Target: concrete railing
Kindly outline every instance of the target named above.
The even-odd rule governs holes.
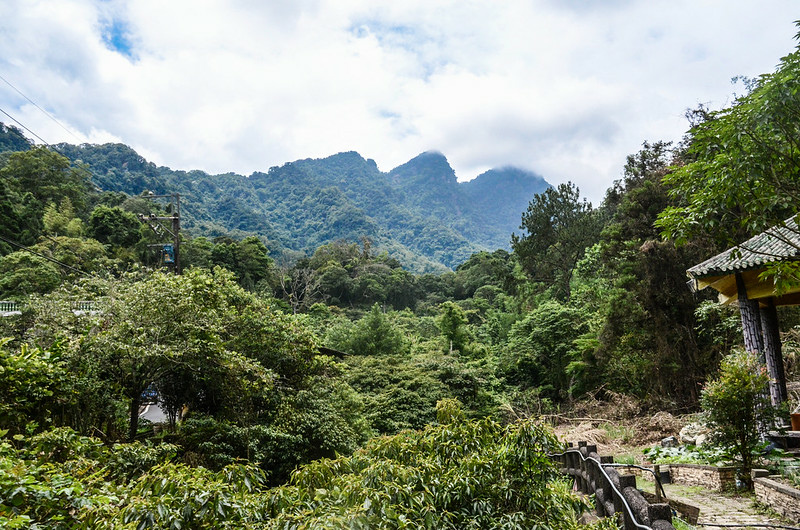
[[[21,314],[21,304],[18,302],[5,300],[0,302],[0,315]]]
[[[563,453],[551,456],[560,466],[561,472],[574,477],[578,489],[585,494],[595,494],[597,516],[617,516],[625,530],[674,530],[672,523],[672,510],[667,503],[649,503],[637,488],[635,475],[620,475],[614,467],[607,465],[613,463],[613,457],[602,457],[598,455],[596,446],[579,441],[578,448],[569,448]]]
[[[95,301],[81,300],[83,301],[75,301],[71,303],[71,311],[77,315],[86,314],[94,314],[100,311],[99,304]],[[20,315],[24,304],[22,302],[3,300],[5,301],[0,301],[0,317]]]
[[[93,313],[98,311],[98,304],[94,301],[89,301],[84,300],[72,302],[72,309],[74,313]]]

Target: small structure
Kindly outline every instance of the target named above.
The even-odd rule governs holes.
[[[162,246],[162,250],[163,264],[174,265],[175,261],[174,245],[170,244],[165,244]]]
[[[766,365],[770,380],[769,389],[772,403],[775,407],[788,400],[776,306],[800,304],[800,282],[777,289],[775,278],[767,273],[769,265],[777,262],[800,261],[800,231],[794,219],[790,219],[782,225],[774,227],[687,270],[692,290],[703,289],[710,286],[719,292],[720,303],[729,304],[738,301],[742,321],[745,349],[758,356]]]

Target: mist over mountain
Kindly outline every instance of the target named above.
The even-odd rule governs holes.
[[[150,190],[158,194],[181,193],[182,225],[189,235],[234,238],[255,234],[265,239],[275,257],[296,258],[311,252],[320,245],[337,240],[359,241],[367,237],[376,248],[387,252],[409,269],[418,272],[437,271],[455,267],[476,251],[509,248],[511,232],[518,230],[522,213],[534,195],[550,186],[542,177],[531,172],[509,167],[487,171],[472,181],[459,183],[454,171],[443,154],[436,152],[423,153],[386,173],[380,171],[375,162],[355,152],[344,152],[320,159],[302,159],[246,176],[231,173],[213,175],[200,171],[179,171],[149,163],[131,148],[122,144],[80,145],[60,144],[58,150],[71,159],[87,164],[92,172],[95,185],[105,191],[121,191],[134,196]]]

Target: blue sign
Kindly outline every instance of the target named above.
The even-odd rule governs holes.
[[[165,244],[162,248],[163,256],[163,260],[165,264],[175,264],[174,246],[170,244]]]

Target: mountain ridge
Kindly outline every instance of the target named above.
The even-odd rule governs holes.
[[[463,262],[474,252],[509,247],[511,234],[519,225],[522,213],[535,193],[540,193],[550,186],[540,175],[518,168],[490,170],[467,182],[459,182],[444,154],[429,150],[386,172],[381,172],[375,162],[354,151],[346,151],[323,158],[300,159],[245,176],[230,172],[214,175],[199,170],[183,171],[155,165],[124,144],[59,144],[56,149],[73,161],[87,164],[93,174],[94,184],[104,191],[121,191],[133,196],[149,190],[158,193],[182,193],[182,227],[192,236],[259,235],[276,257],[299,258],[323,244],[342,239],[353,241],[369,238],[375,247],[396,257],[405,267],[416,272],[431,272],[451,269]]]

